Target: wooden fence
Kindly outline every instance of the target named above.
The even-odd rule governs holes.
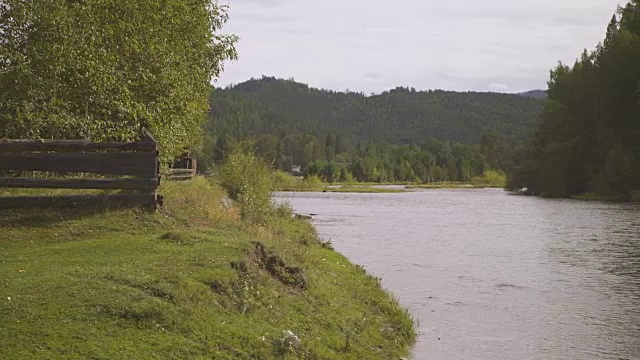
[[[172,169],[169,169],[167,173],[162,176],[168,180],[189,180],[193,179],[196,174],[196,159],[188,156],[182,156],[184,157],[177,158],[172,165]]]
[[[156,193],[160,183],[157,141],[148,132],[143,131],[142,141],[125,143],[111,142],[99,143],[81,140],[0,140],[0,171],[22,172],[29,171],[64,173],[85,173],[118,176],[113,178],[46,178],[0,177],[0,188],[92,189],[106,189],[135,190],[131,192],[111,195],[34,196],[0,196],[0,208],[8,208],[42,206],[69,206],[102,203],[109,205],[143,206],[156,208],[162,204],[162,197]]]

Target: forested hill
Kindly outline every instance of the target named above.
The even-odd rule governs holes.
[[[263,77],[251,80],[226,89],[215,89],[210,97],[212,105],[210,130],[219,136],[226,136],[237,139],[257,134],[271,133],[281,136],[294,133],[336,133],[355,141],[387,142],[398,144],[420,144],[430,137],[461,143],[477,144],[485,133],[494,132],[516,140],[524,139],[533,133],[539,123],[538,115],[542,109],[543,100],[517,95],[493,93],[434,91],[417,91],[407,88],[398,88],[376,95],[367,96],[361,93],[321,90],[290,80]]]

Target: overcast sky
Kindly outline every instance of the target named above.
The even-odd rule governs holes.
[[[618,4],[624,4],[625,0],[379,0],[220,0],[230,6],[230,20],[223,30],[241,37],[237,47],[241,59],[228,65],[216,85],[234,84],[263,75],[290,78],[320,88],[378,93],[401,85],[419,89],[435,89],[514,92],[546,87],[549,69],[560,61],[572,63],[584,48],[592,49],[603,39],[607,25]]]

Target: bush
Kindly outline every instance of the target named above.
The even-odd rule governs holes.
[[[476,186],[501,187],[501,188],[506,186],[506,176],[498,171],[490,170],[486,170],[482,175],[474,178],[472,180],[473,185]]]
[[[321,178],[317,176],[313,175],[311,175],[306,177],[303,181],[305,189],[311,190],[315,190],[320,189],[324,186],[324,184]]]
[[[285,189],[289,189],[294,188],[298,186],[298,179],[282,171],[274,171],[274,178],[275,188],[279,190]]]
[[[265,224],[273,214],[274,210],[271,201],[271,197],[274,186],[274,173],[266,163],[252,152],[238,146],[234,149],[230,153],[220,169],[219,174],[221,183],[228,191],[230,196],[242,203],[241,216],[243,219],[256,224]]]

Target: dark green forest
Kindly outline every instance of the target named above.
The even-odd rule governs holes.
[[[483,134],[491,131],[521,140],[532,134],[539,122],[538,115],[542,107],[542,102],[528,97],[507,94],[467,92],[463,93],[437,90],[421,91],[400,87],[377,95],[316,89],[292,80],[277,79],[272,77],[262,77],[223,89],[218,89],[212,93],[211,101],[212,105],[211,116],[218,121],[214,126],[217,132],[236,138],[263,133],[281,134],[306,132],[317,133],[337,132],[344,134],[353,141],[387,142],[395,144],[417,144],[429,137],[470,144],[478,143]]]
[[[548,95],[541,117],[541,124],[532,142],[516,155],[515,166],[509,176],[508,187],[513,190],[526,188],[529,193],[552,196],[568,196],[585,193],[614,194],[627,199],[631,198],[631,190],[640,189],[640,1],[633,0],[615,14],[607,28],[605,39],[591,52],[586,50],[572,66],[561,64],[551,71]]]
[[[293,165],[301,165],[306,175],[318,175],[328,182],[355,180],[378,182],[409,181],[427,182],[442,181],[468,181],[489,169],[506,171],[512,167],[512,151],[534,133],[539,121],[538,116],[544,101],[526,96],[491,93],[461,93],[446,91],[419,91],[407,88],[397,88],[377,95],[316,89],[292,80],[263,77],[222,89],[213,89],[210,99],[211,108],[205,134],[205,164],[222,160],[231,143],[240,140],[251,139],[255,141],[257,152],[279,169],[289,171]]]

